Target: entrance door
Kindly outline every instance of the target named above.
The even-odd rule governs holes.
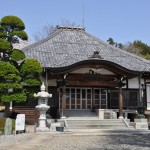
[[[66,88],[66,109],[74,110],[77,109],[91,109],[92,107],[92,89],[90,88],[76,88],[70,87],[72,88]],[[62,90],[60,90],[59,100],[60,104],[59,107],[61,110],[62,106]]]
[[[107,90],[105,89],[98,88],[94,88],[94,98],[95,108],[106,109],[107,107]]]
[[[91,109],[92,103],[92,89],[88,88],[90,89],[85,88],[83,89],[81,89],[81,109]]]

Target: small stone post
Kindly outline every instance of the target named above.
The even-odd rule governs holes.
[[[7,135],[11,135],[12,133],[12,120],[9,118],[7,118],[5,124],[4,134]]]

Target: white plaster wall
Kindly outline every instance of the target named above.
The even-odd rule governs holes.
[[[129,79],[128,82],[128,88],[133,89],[134,89],[137,88],[135,89],[139,88],[139,79],[137,78],[131,78],[133,79]],[[141,84],[144,84],[144,80],[142,78],[141,80]]]
[[[81,73],[82,74],[89,73],[89,70],[91,70],[95,72],[96,73],[110,75],[114,75],[114,73],[110,71],[103,68],[99,69],[91,68],[81,68],[77,70],[76,70],[70,73]]]
[[[147,110],[150,110],[150,84],[147,84],[146,87],[147,95],[146,93],[147,97]]]

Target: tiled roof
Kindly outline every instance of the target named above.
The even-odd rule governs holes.
[[[89,34],[82,29],[80,28],[75,28],[59,27],[51,34],[47,38],[42,40],[23,49],[24,52],[27,58],[33,58],[37,59],[41,63],[43,67],[54,68],[64,67],[69,66],[75,63],[86,60],[89,60],[95,51],[99,51],[99,53],[103,60],[109,61],[117,64],[127,69],[135,71],[145,71],[150,72],[150,61],[146,60],[135,55],[122,50],[102,41],[99,39]]]

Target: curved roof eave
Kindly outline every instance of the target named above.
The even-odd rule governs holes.
[[[130,70],[125,68],[120,65],[116,64],[116,63],[101,59],[87,59],[89,60],[84,60],[73,64],[68,66],[55,68],[50,67],[46,68],[53,74],[65,74],[81,68],[89,67],[93,68],[91,67],[98,69],[103,68],[113,72],[113,73],[117,74],[117,73],[121,75],[121,74],[126,76],[127,74],[127,76],[134,75],[138,75],[142,73],[141,71],[136,71]]]

